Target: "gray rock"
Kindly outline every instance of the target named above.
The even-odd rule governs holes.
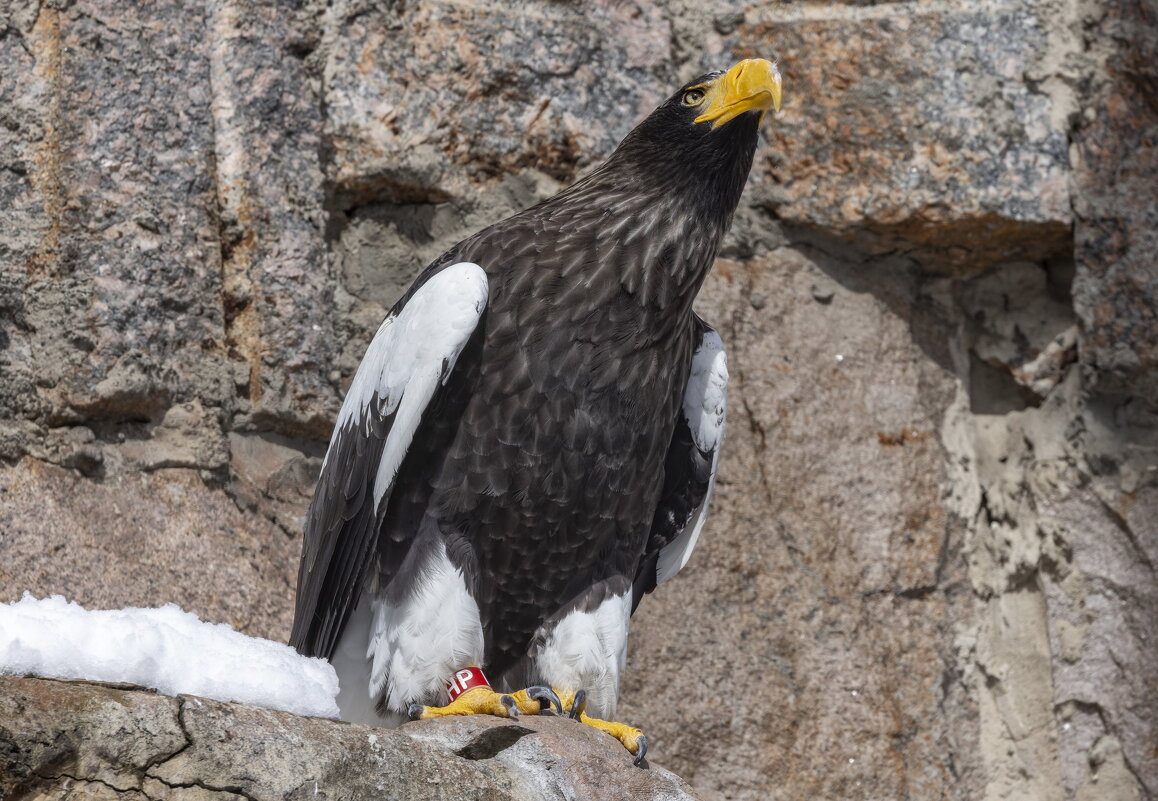
[[[761,4],[733,31],[706,43],[719,61],[774,52],[783,62],[785,85],[794,88],[775,124],[768,126],[769,151],[757,164],[758,179],[780,190],[766,201],[769,210],[798,237],[835,236],[855,242],[865,255],[903,252],[917,258],[926,270],[970,274],[1001,263],[1067,251],[1072,216],[1068,194],[1067,132],[1059,101],[1028,80],[1054,44],[1054,21],[1029,2],[981,8],[969,3],[949,3],[927,12],[882,12],[859,3],[831,3],[812,12],[791,13],[773,4]]]
[[[1158,79],[1158,26],[1151,4],[1111,4],[1087,11],[1082,21],[1087,27],[1088,55],[1098,63],[1081,86],[1081,114],[1075,114],[1074,134],[1075,224],[1075,254],[1078,262],[1073,297],[1084,328],[1082,359],[1089,366],[1088,379],[1100,389],[1116,395],[1136,395],[1152,401],[1158,398],[1158,318],[1154,301],[1158,286],[1158,265],[1153,255],[1158,251],[1158,156],[1152,142],[1158,134],[1158,106],[1155,101],[1155,83]]]
[[[539,716],[516,721],[480,716],[409,723],[398,730],[384,730],[186,696],[172,698],[132,688],[0,676],[0,798],[69,798],[85,792],[101,798],[170,801],[235,798],[253,801],[322,798],[380,798],[404,801],[459,799],[534,801],[545,799],[695,801],[681,779],[659,767],[636,768],[626,750],[606,734],[565,718]]]

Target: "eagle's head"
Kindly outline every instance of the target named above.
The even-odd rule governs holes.
[[[719,71],[701,76],[683,87],[660,108],[679,107],[684,118],[691,117],[693,124],[699,126],[707,122],[712,131],[740,116],[752,112],[758,125],[769,108],[779,111],[781,99],[781,77],[775,64],[764,59],[745,59],[724,73]]]
[[[729,218],[738,201],[752,162],[760,124],[769,109],[779,110],[781,101],[781,76],[775,64],[765,59],[745,59],[726,71],[716,71],[699,76],[676,91],[629,134],[609,162],[618,162],[616,169],[629,165],[634,178],[661,191],[681,194],[718,212],[723,211]]]

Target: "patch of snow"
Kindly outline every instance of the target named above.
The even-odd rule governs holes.
[[[58,595],[42,600],[25,593],[20,602],[0,605],[0,674],[129,683],[150,687],[168,695],[187,694],[281,710],[303,715],[337,718],[338,680],[331,665],[325,659],[303,657],[288,645],[241,634],[228,625],[206,623],[172,603],[159,608],[132,608],[91,611]]]

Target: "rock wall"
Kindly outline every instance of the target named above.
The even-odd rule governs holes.
[[[550,194],[605,156],[623,134],[681,80],[752,54],[780,59],[786,106],[770,121],[736,225],[699,304],[730,346],[730,425],[711,523],[686,572],[646,601],[635,618],[621,716],[648,729],[655,756],[708,799],[917,798],[1112,800],[1158,798],[1158,241],[1158,9],[1151,0],[1035,0],[715,5],[681,2],[477,2],[15,0],[0,12],[0,594],[61,592],[90,605],[171,602],[261,636],[287,635],[302,516],[343,389],[384,312],[425,262],[477,227]]]

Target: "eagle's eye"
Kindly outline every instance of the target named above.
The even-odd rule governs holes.
[[[685,106],[694,106],[699,104],[705,97],[705,93],[703,89],[699,88],[693,88],[684,92],[681,103]]]

